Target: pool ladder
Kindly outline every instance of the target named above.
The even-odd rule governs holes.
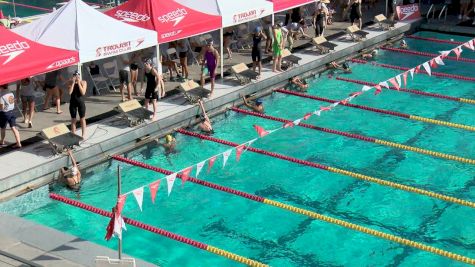
[[[427,11],[426,18],[427,20],[430,24],[431,16],[431,10],[432,12],[432,20],[434,20],[436,15],[435,15],[441,5],[433,4],[431,4],[431,5],[428,12]],[[438,20],[439,22],[442,18],[443,15],[444,17],[444,23],[445,23],[447,18],[448,4],[449,4],[446,0],[446,2],[442,7],[438,16]]]

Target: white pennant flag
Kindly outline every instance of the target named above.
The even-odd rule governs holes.
[[[388,89],[389,89],[389,85],[388,85],[387,81],[382,81],[384,82],[380,82],[379,85],[380,85]]]
[[[301,121],[301,119],[298,119],[294,121],[293,122],[294,125],[298,125]]]
[[[120,239],[122,238],[122,229],[125,230],[127,230],[125,223],[121,215],[118,215],[114,214],[114,222],[113,235]]]
[[[415,78],[414,77],[414,75],[415,69],[413,68],[409,70],[409,71],[411,75],[411,79]]]
[[[246,143],[244,151],[248,150],[248,148],[259,138],[256,138],[251,140]]]
[[[451,51],[450,50],[448,51],[439,51],[440,54],[445,57],[449,55]]]
[[[329,106],[333,107],[331,108],[333,108],[339,105],[340,102],[335,102]]]
[[[320,116],[321,114],[321,110],[317,110],[313,112],[315,115]]]
[[[143,197],[144,190],[143,186],[132,191],[133,194],[141,211],[142,211],[142,209]]]
[[[169,196],[172,190],[177,174],[178,173],[173,173],[173,174],[166,176],[168,191],[168,196]]]
[[[372,87],[370,86],[365,85],[363,86],[361,91],[365,92],[371,90]]]
[[[430,77],[431,75],[431,70],[430,66],[428,62],[424,62],[422,65],[428,74]]]
[[[196,177],[198,177],[200,172],[204,166],[206,162],[207,161],[203,161],[196,164]]]
[[[230,149],[222,153],[223,157],[223,168],[224,168],[229,157],[232,152],[232,149]]]
[[[395,78],[399,86],[401,86],[401,76],[399,75],[398,74]]]
[[[435,58],[435,62],[439,65],[445,65],[443,61],[440,56],[439,56]]]

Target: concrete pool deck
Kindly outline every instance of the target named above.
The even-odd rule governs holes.
[[[31,266],[24,262],[30,262],[36,264],[32,266],[69,267],[95,266],[94,261],[97,255],[106,256],[113,258],[117,258],[117,252],[107,248],[68,234],[55,230],[51,228],[39,225],[24,219],[3,213],[0,213],[0,266]],[[150,267],[157,266],[137,259],[135,259],[137,266]],[[116,242],[114,239],[109,242]]]
[[[162,135],[178,127],[193,123],[198,110],[198,106],[187,104],[182,95],[178,94],[159,101],[158,108],[158,121],[145,123],[135,127],[128,127],[125,122],[116,116],[99,121],[88,126],[88,139],[75,149],[74,153],[77,160],[81,162],[83,168],[107,159],[108,155],[132,149],[144,143],[143,138]],[[335,51],[325,55],[320,55],[314,51],[313,47],[304,49],[294,54],[302,58],[299,64],[284,72],[274,73],[269,69],[270,65],[266,63],[260,81],[241,86],[233,77],[217,80],[215,92],[212,98],[205,101],[206,109],[212,113],[217,113],[230,106],[241,103],[240,94],[248,94],[256,92],[265,93],[277,87],[286,85],[289,78],[298,75],[306,76],[315,74],[329,62],[350,56],[364,49],[398,36],[414,28],[419,23],[397,23],[394,29],[387,31],[381,31],[374,25],[364,29],[370,33],[366,40],[357,43],[349,41],[347,34],[331,41],[339,45]],[[61,167],[68,165],[68,158],[64,155],[53,155],[49,146],[46,142],[39,142],[22,149],[2,155],[1,160],[3,168],[0,174],[0,200],[8,198],[34,189],[52,181],[53,177]]]

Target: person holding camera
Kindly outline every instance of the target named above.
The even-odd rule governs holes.
[[[87,82],[81,79],[80,74],[77,70],[73,75],[72,79],[69,81],[68,92],[70,96],[70,104],[69,109],[71,117],[71,132],[74,133],[76,132],[77,115],[79,114],[83,140],[86,136],[86,122],[85,118],[86,108],[84,100],[84,96],[86,92],[87,86]]]

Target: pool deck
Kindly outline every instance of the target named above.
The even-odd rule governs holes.
[[[70,267],[95,266],[94,261],[97,255],[106,256],[113,258],[117,258],[117,252],[107,248],[65,233],[55,230],[51,228],[39,225],[27,220],[0,212],[0,266],[32,266],[25,262],[31,262],[37,266],[60,267]],[[136,259],[136,266],[145,267],[151,267],[155,265]],[[109,242],[116,242],[115,238]]]
[[[185,100],[179,93],[158,102],[158,122],[150,122],[131,128],[116,115],[99,121],[88,126],[88,139],[75,149],[74,153],[77,160],[81,162],[82,168],[95,164],[106,159],[109,155],[126,151],[143,144],[147,140],[141,141],[146,137],[154,137],[162,135],[177,127],[189,125],[194,123],[194,117],[198,112],[198,106],[187,104]],[[274,74],[270,69],[270,65],[266,63],[260,81],[241,86],[232,76],[217,80],[215,92],[212,98],[205,101],[206,108],[211,114],[222,112],[225,108],[241,103],[240,94],[248,94],[257,92],[261,94],[270,92],[274,88],[285,86],[289,78],[296,75],[309,76],[318,72],[329,62],[346,58],[364,49],[398,36],[414,28],[419,23],[397,23],[396,27],[389,31],[381,31],[374,25],[364,29],[370,33],[366,40],[356,43],[349,40],[347,35],[341,36],[332,41],[339,45],[335,51],[325,55],[320,55],[314,51],[313,47],[306,48],[294,54],[302,58],[299,65],[295,66],[284,72]],[[68,165],[68,157],[64,155],[53,155],[46,142],[38,142],[21,149],[0,156],[3,168],[0,174],[0,200],[8,198],[44,185],[52,181],[53,177],[61,167]]]

